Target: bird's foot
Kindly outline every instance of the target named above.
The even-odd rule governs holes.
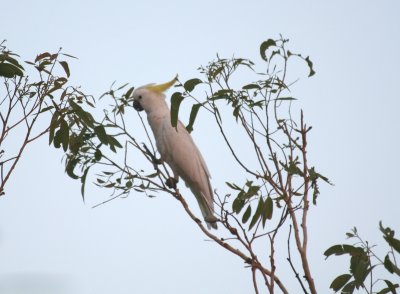
[[[174,178],[171,177],[167,179],[165,183],[170,189],[176,189],[177,187],[177,182],[179,181]]]
[[[154,165],[155,166],[162,164],[163,162],[161,158],[157,159],[155,154],[153,154],[147,146],[147,145],[143,143],[143,148],[144,148],[146,152],[145,152],[152,160],[152,162]]]
[[[155,157],[154,156],[153,163],[155,165],[159,165],[163,163],[162,159],[160,157],[159,159]]]

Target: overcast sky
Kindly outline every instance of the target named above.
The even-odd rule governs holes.
[[[216,55],[246,57],[258,62],[259,43],[269,38],[278,38],[280,34],[290,39],[289,48],[312,58],[317,75],[310,79],[303,78],[292,90],[313,129],[309,136],[309,155],[313,165],[332,180],[334,186],[322,185],[318,206],[310,214],[310,258],[319,291],[327,294],[331,279],[346,269],[346,264],[333,260],[324,261],[323,251],[331,245],[344,242],[344,233],[354,226],[373,243],[381,243],[377,225],[380,220],[400,233],[398,178],[400,161],[398,155],[400,126],[399,122],[400,48],[400,5],[398,1],[175,1],[5,1],[1,4],[0,39],[7,39],[7,46],[27,61],[44,51],[57,51],[59,47],[80,59],[70,63],[72,83],[97,96],[107,90],[114,80],[121,84],[128,82],[137,86],[152,82],[166,82],[178,72],[183,81],[196,76],[196,69]],[[64,173],[61,152],[47,147],[47,137],[29,147],[7,187],[6,196],[0,198],[0,293],[38,293],[82,294],[87,293],[253,293],[250,273],[239,259],[210,242],[205,242],[202,234],[184,213],[179,203],[164,194],[150,200],[140,193],[117,200],[94,210],[90,207],[102,197],[89,190],[87,205],[80,198],[80,182],[69,179]],[[225,181],[237,176],[238,169],[223,146],[211,147],[206,115],[201,114],[199,120],[205,127],[195,129],[194,137],[206,160],[213,177],[213,187],[226,192]],[[192,197],[188,203],[196,205]]]

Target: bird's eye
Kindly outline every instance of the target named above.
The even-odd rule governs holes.
[[[140,99],[142,99],[142,96],[140,95],[137,97]]]

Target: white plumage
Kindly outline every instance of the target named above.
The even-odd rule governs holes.
[[[177,128],[172,127],[169,108],[165,100],[165,96],[163,92],[173,85],[176,81],[175,79],[167,83],[159,85],[151,84],[138,88],[133,92],[134,104],[134,108],[139,111],[145,110],[149,124],[153,132],[161,159],[167,163],[173,171],[175,180],[177,180],[181,177],[197,199],[201,211],[208,228],[212,228],[217,229],[216,218],[214,214],[213,193],[210,181],[210,174],[203,158],[199,150],[195,144],[191,136],[183,125],[179,120]]]

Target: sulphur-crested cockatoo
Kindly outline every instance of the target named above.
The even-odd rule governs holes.
[[[164,92],[172,86],[176,82],[176,78],[171,81],[163,84],[151,84],[140,87],[134,90],[133,94],[134,102],[133,106],[138,111],[145,110],[149,124],[153,132],[156,142],[157,149],[161,156],[161,160],[166,162],[171,168],[173,172],[175,183],[181,177],[197,199],[200,209],[209,229],[212,228],[217,229],[217,219],[214,214],[213,193],[210,181],[210,174],[203,158],[199,150],[195,144],[191,136],[179,120],[176,128],[172,127],[171,122],[170,110],[166,102]]]

